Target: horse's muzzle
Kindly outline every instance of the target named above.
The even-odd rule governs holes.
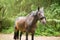
[[[46,19],[42,19],[41,22],[42,24],[46,24]]]

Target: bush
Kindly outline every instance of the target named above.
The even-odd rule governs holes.
[[[9,33],[13,31],[14,22],[10,19],[9,18],[5,18],[2,20],[2,27],[1,27],[1,32],[3,32],[3,33]],[[12,28],[12,29],[11,28]],[[10,29],[11,29],[11,30]],[[10,31],[9,31],[10,30]]]
[[[60,21],[58,22],[54,20],[50,20],[49,22],[48,20],[46,25],[44,25],[38,22],[37,24],[38,26],[36,31],[35,34],[38,35],[45,36],[43,35],[48,36],[56,36],[60,35]]]
[[[46,15],[48,19],[54,19],[52,18],[56,19],[60,19],[60,6],[56,3],[51,5],[49,6],[51,7],[46,8],[45,11],[45,15]]]

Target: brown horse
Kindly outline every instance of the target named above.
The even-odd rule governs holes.
[[[20,40],[21,40],[22,33],[26,32],[26,40],[28,40],[28,33],[31,33],[32,37],[32,40],[34,40],[34,34],[37,26],[36,25],[37,21],[40,20],[44,25],[46,22],[44,14],[43,7],[42,8],[38,9],[40,8],[37,9],[39,10],[33,11],[31,13],[24,17],[18,17],[15,22],[15,25],[14,30],[15,28],[14,33],[14,38],[15,40],[19,38],[19,29],[20,31]]]

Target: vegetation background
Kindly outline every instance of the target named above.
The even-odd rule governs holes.
[[[46,26],[45,26],[38,22],[37,25],[38,27],[35,33],[35,35],[48,36],[60,36],[60,0],[0,0],[0,32],[5,33],[12,33],[14,30],[14,24],[15,18],[19,17],[20,16],[25,16],[31,12],[32,11],[36,10],[38,7],[39,6],[40,7],[44,7],[44,10],[47,22]]]

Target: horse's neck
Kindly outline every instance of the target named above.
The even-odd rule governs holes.
[[[32,12],[33,13],[32,16],[34,17],[33,20],[33,24],[37,24],[36,23],[38,19],[36,13],[37,13],[37,10]]]
[[[39,19],[35,16],[33,20],[32,24],[36,24],[38,20]]]
[[[38,20],[36,16],[34,16],[34,13],[31,13],[31,14],[27,16],[27,22],[29,25],[33,25],[36,24],[37,20]]]

